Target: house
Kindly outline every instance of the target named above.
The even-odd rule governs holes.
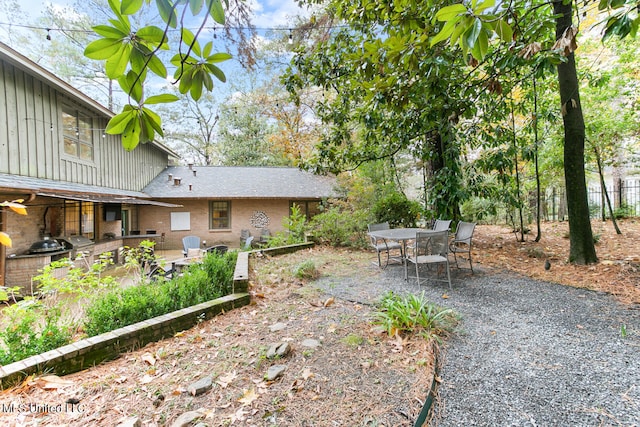
[[[0,245],[0,286],[21,286],[29,293],[33,274],[53,260],[82,250],[91,253],[116,252],[123,244],[123,230],[136,227],[137,209],[142,204],[159,204],[140,191],[177,156],[173,151],[155,142],[142,145],[140,150],[127,152],[122,148],[119,136],[107,135],[104,130],[113,112],[4,44],[0,44],[0,201],[23,199],[29,215],[19,216],[7,210],[0,212],[0,231],[8,232],[13,242],[11,249]]]
[[[179,246],[183,237],[189,235],[198,235],[205,246],[221,244],[239,247],[242,231],[246,230],[257,239],[266,230],[275,233],[283,230],[282,218],[289,216],[294,203],[309,218],[318,213],[323,200],[337,196],[335,177],[317,176],[295,168],[277,167],[230,167],[189,165],[188,167],[169,167],[148,184],[142,191],[154,200],[161,201],[176,207],[139,206],[139,223],[146,229],[151,229],[164,234],[166,239],[165,244],[169,247]]]
[[[197,234],[205,241],[236,244],[243,229],[271,228],[274,232],[280,229],[282,217],[288,215],[290,203],[299,203],[309,215],[314,214],[321,199],[332,196],[332,180],[289,168],[218,168],[170,167],[177,159],[177,153],[157,142],[141,144],[132,153],[123,150],[119,135],[108,135],[104,131],[109,120],[115,113],[4,44],[0,43],[0,201],[23,199],[29,215],[22,217],[0,206],[0,230],[9,234],[14,242],[11,248],[0,245],[0,286],[19,286],[27,293],[31,292],[32,278],[41,269],[56,259],[73,256],[79,251],[89,254],[90,261],[95,254],[110,252],[116,261],[120,249],[125,246],[135,246],[143,239],[157,240],[166,249],[182,249],[181,238],[188,234]]]

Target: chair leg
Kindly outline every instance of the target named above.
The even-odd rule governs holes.
[[[450,290],[452,290],[452,286],[450,276],[450,272],[449,263],[447,262],[446,261],[447,278],[447,279],[449,286]]]

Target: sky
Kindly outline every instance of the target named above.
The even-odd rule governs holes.
[[[294,0],[248,0],[252,5],[255,15],[253,23],[258,30],[258,35],[264,34],[266,29],[275,28],[282,28],[286,31],[287,25],[291,25],[293,16],[309,14],[304,10],[300,9]],[[75,0],[18,0],[21,10],[29,15],[27,22],[14,23],[10,21],[5,12],[3,7],[0,7],[0,30],[15,32],[20,30],[8,24],[18,25],[33,24],[40,17],[47,6],[51,5],[55,8],[64,9],[74,4]],[[218,64],[229,79],[243,71],[235,59]],[[228,92],[231,88],[229,83],[223,84],[214,80],[218,90],[214,91],[224,97],[228,96]],[[16,50],[30,57],[29,52],[21,52],[20,46],[15,46],[10,42],[3,40]],[[60,37],[61,35],[55,30],[51,32],[51,37]],[[0,6],[5,5],[13,0],[0,0]],[[209,18],[207,26],[211,28],[214,24],[213,20]],[[154,86],[166,84],[166,82],[155,82]],[[161,25],[160,20],[156,25]],[[201,20],[197,20],[198,26]],[[171,69],[169,79],[172,73]]]
[[[257,27],[264,27],[285,26],[291,22],[291,17],[300,12],[299,8],[294,0],[250,0],[254,5],[253,10],[257,13],[254,22]],[[40,16],[47,4],[51,4],[55,6],[62,7],[73,4],[75,0],[53,0],[49,1],[35,0],[20,0],[19,2],[23,10],[28,13],[34,19]],[[3,19],[3,14],[0,12],[0,22],[7,22]]]

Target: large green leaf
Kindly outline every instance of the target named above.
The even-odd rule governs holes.
[[[436,13],[434,18],[439,21],[449,21],[455,18],[459,15],[465,14],[467,11],[466,7],[461,3],[450,5],[442,8]]]
[[[206,43],[203,49],[203,53],[202,56],[206,58],[211,55],[211,51],[213,47],[213,43],[211,41]]]
[[[475,44],[482,29],[482,22],[479,18],[475,18],[471,26],[465,33],[465,42],[468,47],[473,48]]]
[[[190,65],[185,65],[182,75],[180,79],[179,88],[180,93],[185,94],[190,90],[191,86],[192,78],[194,70],[194,67]],[[176,79],[179,75],[179,69],[176,72]]]
[[[137,102],[140,103],[142,97],[143,91],[143,86],[144,76],[139,76],[134,70],[130,70],[126,75],[119,78],[118,82],[121,88]]]
[[[222,82],[226,82],[226,77],[223,71],[215,65],[207,63],[205,66],[208,72],[214,75],[216,78]]]
[[[127,21],[121,20],[109,19],[109,21],[113,26],[113,27],[117,29],[121,32],[127,34],[127,35],[131,33],[131,28]]]
[[[206,57],[206,62],[211,63],[216,63],[225,61],[230,59],[234,56],[228,53],[216,53],[214,54]]]
[[[205,88],[210,92],[212,91],[213,87],[213,82],[210,75],[207,71],[203,69],[201,73],[202,77],[202,81]]]
[[[111,26],[105,25],[98,25],[91,28],[96,32],[96,33],[106,38],[113,39],[121,39],[127,37],[129,33],[124,33],[119,29]]]
[[[131,69],[138,74],[142,72],[142,71],[146,65],[147,59],[141,51],[138,46],[134,46],[131,52],[130,58],[129,60],[131,65]]]
[[[198,15],[202,9],[203,4],[203,0],[190,0],[189,3],[190,8],[191,12],[194,16]]]
[[[201,56],[201,51],[200,46],[196,39],[195,38],[194,34],[188,29],[183,27],[182,32],[182,40],[186,45],[190,46],[192,50],[196,55]]]
[[[193,100],[198,101],[202,94],[203,79],[202,74],[204,73],[200,70],[197,70],[194,74],[190,86],[190,94]]]
[[[153,46],[157,46],[167,41],[163,30],[156,26],[146,26],[136,31],[136,36],[149,45]]]
[[[148,64],[149,69],[155,74],[165,79],[167,75],[167,71],[165,66],[163,62],[154,54],[152,54],[151,58]]]
[[[221,0],[207,0],[207,6],[210,12],[210,16],[214,19],[214,21],[222,25],[226,24],[225,23],[225,17],[224,10],[220,1]]]
[[[440,42],[449,38],[459,23],[457,19],[453,19],[446,22],[442,29],[430,40],[430,45],[433,46]]]
[[[161,95],[157,95],[151,96],[146,99],[145,98],[144,104],[150,104],[169,103],[178,101],[179,99],[180,98],[175,95],[171,94],[159,94]]]
[[[85,48],[84,53],[85,56],[91,59],[98,60],[105,60],[117,54],[120,50],[123,44],[121,40],[117,39],[113,39],[103,38],[104,39],[99,39],[92,42]]]
[[[119,134],[123,132],[130,121],[137,118],[137,113],[135,109],[130,106],[123,111],[110,119],[105,130],[106,133],[111,134]]]
[[[143,117],[149,122],[152,127],[159,135],[164,136],[164,133],[162,129],[162,122],[160,116],[151,110],[143,107],[142,110]]]
[[[501,19],[496,22],[495,31],[496,33],[504,42],[509,43],[513,40],[513,32],[511,26],[504,20]]]
[[[119,50],[113,56],[106,60],[105,67],[105,71],[107,76],[111,79],[116,79],[125,73],[126,68],[128,64],[131,51],[131,46],[128,44],[122,44]]]
[[[125,15],[130,15],[134,14],[139,11],[142,6],[143,2],[143,0],[122,0],[121,7],[121,13]]]
[[[136,118],[128,123],[125,129],[122,133],[121,139],[122,145],[125,150],[130,151],[136,148],[140,141],[140,137],[141,127],[139,118],[136,115]]]
[[[168,0],[156,0],[156,4],[158,8],[159,13],[164,22],[165,22],[172,28],[177,28],[177,16],[175,10],[171,4]]]

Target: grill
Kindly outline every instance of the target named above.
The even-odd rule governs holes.
[[[44,240],[38,241],[33,243],[28,251],[29,254],[44,254],[54,252],[61,251],[65,249],[61,243],[54,239],[45,238]]]
[[[58,242],[63,246],[65,250],[71,251],[71,256],[74,257],[76,256],[78,252],[85,251],[92,252],[94,247],[94,242],[85,236],[77,235],[67,236],[57,238]]]

